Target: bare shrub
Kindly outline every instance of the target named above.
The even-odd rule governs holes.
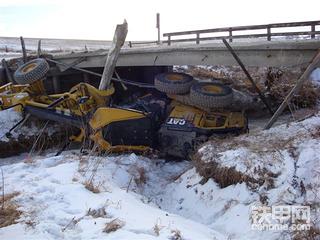
[[[103,232],[110,233],[110,232],[114,232],[121,228],[125,225],[125,222],[120,220],[117,218],[107,223],[106,224],[105,228],[104,228]]]

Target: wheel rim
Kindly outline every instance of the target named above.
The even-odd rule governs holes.
[[[29,64],[22,69],[22,72],[25,73],[29,72],[36,68],[37,65],[34,63],[30,63],[32,64]]]
[[[202,90],[205,92],[210,93],[219,94],[223,92],[223,89],[221,87],[213,85],[204,85],[206,86],[202,86]]]
[[[184,79],[182,75],[181,74],[177,74],[171,73],[173,74],[169,74],[165,77],[170,81],[180,81]]]

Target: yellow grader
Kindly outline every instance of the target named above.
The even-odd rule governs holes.
[[[233,112],[225,110],[232,102],[233,93],[231,88],[219,83],[198,83],[188,74],[172,72],[159,74],[155,77],[154,85],[157,90],[163,93],[161,97],[148,94],[139,98],[128,105],[122,106],[112,104],[112,99],[115,89],[112,84],[105,90],[99,90],[89,84],[83,83],[78,84],[65,93],[47,95],[44,86],[43,82],[50,67],[45,59],[38,58],[26,63],[18,68],[14,75],[17,85],[10,83],[0,87],[0,111],[12,108],[25,114],[33,115],[42,119],[51,120],[76,127],[80,130],[78,135],[70,137],[70,141],[82,142],[89,139],[100,151],[113,152],[135,151],[142,152],[152,150],[158,150],[162,156],[171,156],[181,158],[187,158],[199,143],[208,140],[213,134],[238,133],[246,132],[248,128],[246,116],[241,112]]]

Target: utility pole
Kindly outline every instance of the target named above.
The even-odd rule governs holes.
[[[156,27],[158,30],[158,39],[157,44],[160,45],[160,13],[157,13],[156,16]]]

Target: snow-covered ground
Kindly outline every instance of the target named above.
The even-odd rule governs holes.
[[[8,142],[9,140],[6,135],[6,134],[13,126],[19,122],[22,118],[21,114],[17,112],[13,109],[9,109],[5,111],[0,111],[0,142],[3,141]],[[17,139],[21,134],[25,136],[32,136],[37,132],[40,130],[35,126],[33,125],[30,127],[23,126],[18,130],[20,131],[12,131],[12,138]]]
[[[65,152],[62,156],[54,157],[50,154],[46,156],[36,156],[23,162],[3,166],[5,189],[6,193],[19,192],[18,196],[13,199],[23,213],[17,224],[0,228],[0,239],[179,239],[180,234],[183,239],[291,239],[293,233],[288,231],[264,231],[252,230],[250,212],[251,206],[269,205],[311,205],[311,218],[313,226],[319,227],[319,211],[320,171],[319,159],[320,115],[302,121],[278,126],[267,131],[256,129],[249,134],[226,140],[216,141],[206,144],[198,151],[204,162],[216,161],[218,167],[226,167],[256,179],[264,179],[257,184],[252,184],[248,181],[239,182],[223,187],[214,177],[204,182],[191,161],[172,162],[140,156],[134,154],[115,156],[82,156],[77,152]],[[104,232],[106,224],[114,220],[122,225],[117,231],[109,233]]]

